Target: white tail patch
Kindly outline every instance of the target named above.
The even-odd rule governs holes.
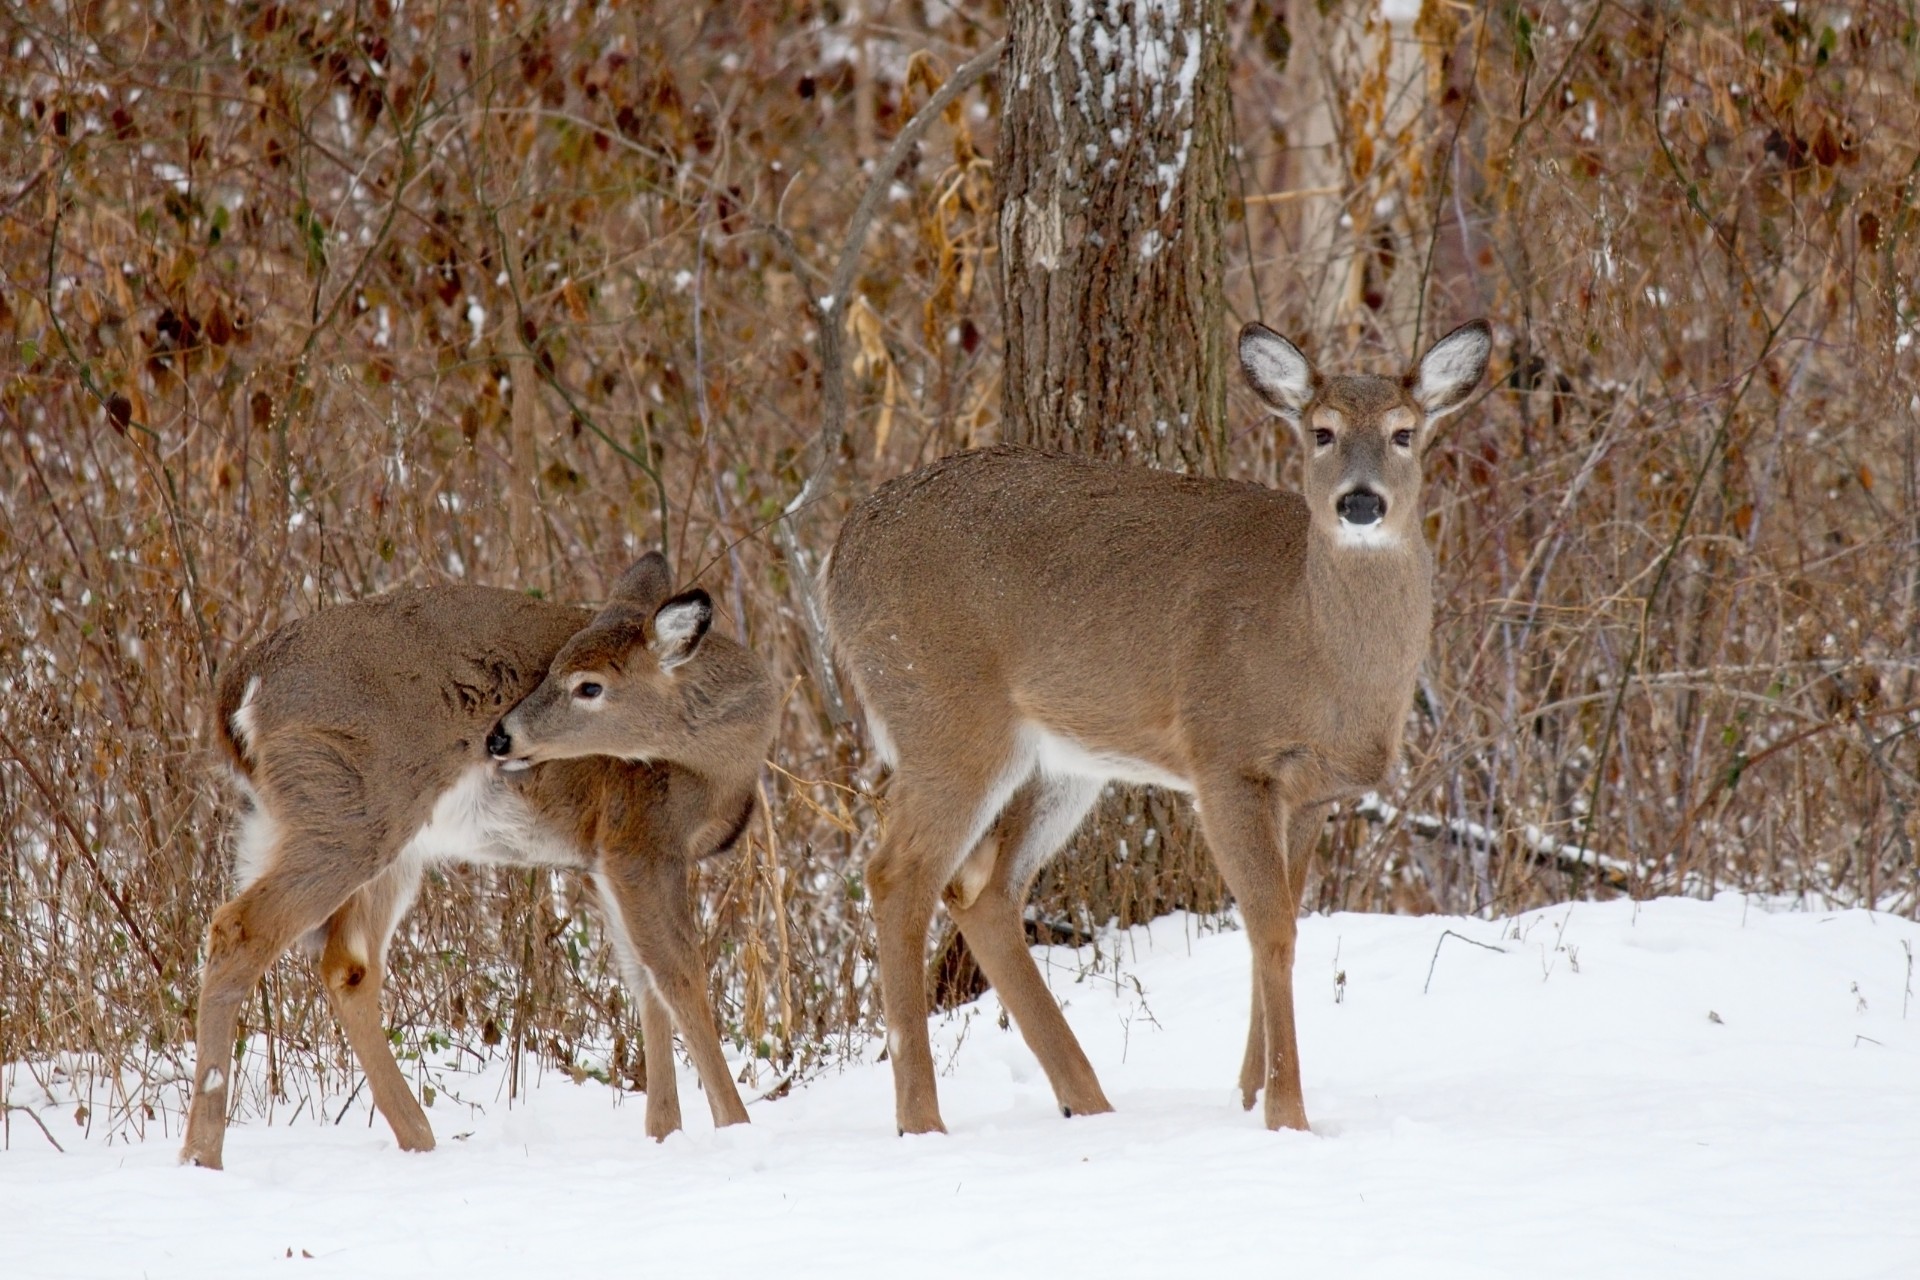
[[[208,1071],[202,1086],[203,1090],[209,1092],[215,1091],[223,1087],[225,1083],[225,1077],[222,1071],[217,1067]]]
[[[230,728],[243,756],[251,760],[254,755],[254,742],[257,712],[254,702],[260,687],[260,679],[257,675],[249,679],[240,704],[230,716]]]
[[[238,888],[243,890],[259,879],[272,865],[273,855],[280,836],[280,825],[268,811],[257,792],[245,775],[235,771],[233,775],[234,783],[244,796],[244,812],[236,829],[234,851],[234,869]]]

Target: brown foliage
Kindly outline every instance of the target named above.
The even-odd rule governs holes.
[[[398,584],[467,579],[592,600],[639,551],[663,544],[792,689],[752,848],[707,873],[717,1007],[735,1044],[804,1067],[869,1023],[873,1000],[859,874],[875,811],[856,741],[830,731],[808,672],[805,631],[767,524],[799,487],[821,400],[812,298],[822,291],[872,162],[941,76],[1001,33],[998,14],[850,19],[832,5],[765,2],[562,9],[526,4],[102,3],[10,9],[0,60],[0,757],[0,1062],[86,1052],[122,1083],[117,1125],[174,1096],[203,928],[229,876],[207,719],[212,672],[283,619]],[[1442,616],[1396,805],[1455,823],[1463,844],[1349,815],[1330,828],[1320,903],[1362,909],[1510,910],[1596,888],[1550,839],[1613,858],[1633,893],[1748,888],[1913,910],[1920,547],[1912,20],[1890,2],[1852,6],[1848,22],[1692,1],[1667,12],[1581,4],[1427,5],[1418,31],[1391,43],[1337,5],[1319,33],[1245,5],[1230,18],[1238,156],[1226,276],[1230,309],[1293,333],[1329,366],[1394,365],[1453,320],[1486,313],[1503,336],[1494,389],[1455,422],[1429,461]],[[857,281],[853,420],[836,490],[803,517],[803,541],[822,547],[847,499],[925,459],[997,436],[998,370],[989,80],[893,175]],[[408,1049],[446,1033],[480,1053],[524,1046],[567,1068],[638,1080],[621,994],[573,883],[541,873],[443,872],[395,944],[392,1019]],[[263,1063],[340,1070],[345,1058],[303,961],[288,961],[265,986],[246,1034]],[[1039,915],[1080,927],[1117,909],[1096,866],[1050,871]],[[1289,446],[1236,395],[1229,471],[1283,481]],[[1322,150],[1298,151],[1307,93],[1343,104]],[[279,1079],[247,1065],[265,1107]]]

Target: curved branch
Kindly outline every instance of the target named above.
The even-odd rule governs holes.
[[[808,304],[817,324],[822,383],[822,420],[814,467],[776,525],[774,533],[789,564],[812,644],[815,672],[830,719],[838,726],[850,721],[831,661],[824,612],[810,559],[797,534],[795,517],[816,500],[838,457],[845,432],[846,405],[845,334],[843,313],[870,227],[882,199],[906,157],[944,110],[999,63],[1007,43],[1002,37],[955,71],[899,132],[885,156],[876,167],[854,215],[826,296]]]

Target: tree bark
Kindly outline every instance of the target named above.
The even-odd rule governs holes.
[[[1009,41],[1001,79],[1004,105],[997,159],[1005,354],[1002,394],[1003,439],[1183,471],[1218,475],[1225,467],[1226,320],[1221,276],[1231,121],[1224,0],[1017,0],[1009,6]],[[1172,796],[1124,788],[1105,798],[1038,886],[1040,933],[1048,920],[1096,926],[1110,919],[1134,923],[1179,908],[1217,910],[1224,896],[1186,804]]]
[[[1216,475],[1224,463],[1223,231],[1229,137],[1228,64],[1223,0],[1017,0],[1009,6],[1009,39],[1002,76],[1004,103],[997,162],[1005,350],[1002,406],[1004,439]]]

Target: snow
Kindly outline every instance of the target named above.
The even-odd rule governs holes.
[[[1181,916],[1103,939],[1098,949],[1038,953],[1118,1113],[1063,1120],[1032,1057],[989,997],[935,1021],[947,1137],[895,1138],[888,1071],[871,1043],[856,1063],[751,1106],[752,1126],[713,1131],[689,1069],[681,1073],[689,1130],[658,1146],[644,1139],[642,1099],[549,1072],[514,1106],[501,1101],[499,1064],[443,1093],[432,1112],[440,1149],[408,1157],[356,1100],[343,1123],[239,1124],[229,1132],[225,1173],[176,1166],[177,1131],[130,1143],[90,1140],[19,1071],[0,1076],[15,1104],[35,1106],[68,1151],[62,1156],[18,1113],[0,1161],[0,1274],[8,1277],[332,1275],[496,1277],[563,1271],[855,1274],[876,1270],[959,1277],[1030,1271],[1037,1258],[1078,1275],[1274,1274],[1355,1277],[1859,1277],[1920,1275],[1920,1222],[1911,1193],[1920,1150],[1920,1010],[1912,967],[1920,925],[1877,913],[1807,911],[1729,896],[1562,906],[1507,920],[1339,915],[1303,921],[1296,982],[1311,1133],[1269,1133],[1239,1107],[1233,1085],[1245,1029],[1246,939]]]

